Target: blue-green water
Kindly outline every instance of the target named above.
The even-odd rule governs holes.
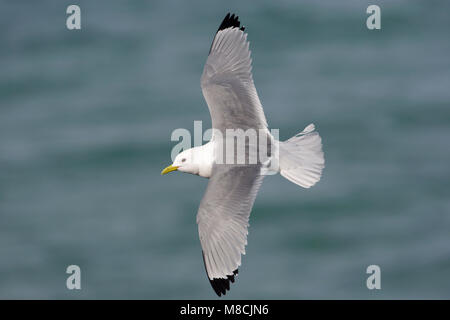
[[[305,190],[276,175],[266,178],[253,208],[246,255],[238,278],[226,298],[300,299],[315,298],[450,298],[450,3],[446,1],[235,1],[231,2],[205,1],[76,1],[81,8],[82,30],[68,31],[65,24],[68,1],[2,1],[0,10],[0,298],[157,298],[215,298],[204,271],[195,217],[207,180],[186,174],[159,175],[162,168],[170,163],[171,133],[176,128],[193,129],[193,120],[203,120],[205,130],[211,123],[200,89],[199,79],[215,29],[229,10],[238,13],[248,32],[253,57],[255,82],[271,128],[280,128],[280,138],[287,139],[313,121],[323,138],[326,166],[322,180],[313,189]],[[367,5],[379,4],[382,11],[382,30],[370,32],[365,25]],[[73,264],[81,266],[82,290],[66,290],[66,266]],[[366,289],[366,267],[372,264],[381,266],[381,290]]]

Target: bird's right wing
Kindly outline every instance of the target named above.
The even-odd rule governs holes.
[[[251,69],[251,59],[247,35],[243,32],[245,27],[241,27],[237,16],[228,14],[223,21],[216,34],[201,78],[202,91],[209,108],[212,120],[212,127],[225,133],[225,129],[262,129],[267,127],[267,123],[253,80]]]
[[[234,281],[234,277],[241,263],[241,255],[245,253],[245,247],[247,243],[248,223],[251,209],[264,176],[260,175],[260,165],[214,165],[212,173],[204,196],[200,204],[197,216],[198,229],[206,271],[212,287],[219,296],[229,290],[229,283]]]

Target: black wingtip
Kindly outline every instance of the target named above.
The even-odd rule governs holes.
[[[245,29],[245,27],[243,25],[241,28],[239,18],[237,15],[228,13],[225,17],[218,29],[217,32],[218,32],[225,29],[234,27],[238,28],[242,31],[246,30]]]
[[[235,277],[238,273],[238,269],[237,268],[234,272],[233,270],[233,275],[228,275],[226,279],[219,278],[211,280],[209,280],[212,287],[217,295],[220,297],[223,293],[224,296],[229,289],[230,291],[230,282],[234,284],[235,278]]]
[[[216,33],[220,31],[228,28],[232,28],[234,27],[238,28],[242,31],[246,30],[245,29],[245,27],[243,25],[241,28],[239,18],[237,15],[228,13],[227,14],[222,22],[219,27]],[[214,42],[214,39],[212,44],[210,48],[209,53],[211,52],[212,46]]]
[[[229,275],[228,274],[227,279],[216,278],[211,280],[209,278],[205,260],[204,252],[202,250],[202,255],[206,273],[209,281],[212,287],[216,294],[220,297],[222,294],[225,295],[227,290],[230,290],[230,280],[232,284],[235,280],[235,276],[239,275],[238,274],[238,269],[237,269],[233,271],[233,275]]]

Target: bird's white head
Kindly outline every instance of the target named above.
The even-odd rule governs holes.
[[[163,175],[170,172],[175,171],[179,171],[194,174],[199,174],[199,166],[195,161],[194,153],[193,148],[184,151],[178,154],[175,159],[172,165],[169,166],[162,170],[161,174]]]

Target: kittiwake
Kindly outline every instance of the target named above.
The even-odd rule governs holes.
[[[173,163],[161,172],[162,175],[175,170],[209,178],[208,186],[198,209],[197,218],[199,236],[203,253],[203,260],[208,278],[216,294],[220,296],[230,289],[230,282],[234,282],[241,262],[241,255],[245,254],[250,214],[256,195],[265,175],[279,173],[287,179],[303,188],[308,188],[319,182],[324,166],[324,158],[321,139],[313,124],[308,125],[302,132],[285,141],[277,141],[270,132],[253,80],[251,69],[251,58],[247,36],[240,24],[238,16],[228,13],[216,32],[201,78],[201,87],[211,115],[213,131],[210,141],[204,145],[185,150],[177,155]],[[253,164],[246,158],[244,163],[223,161],[224,146],[229,139],[226,131],[233,130],[247,131],[251,129],[263,133],[266,143],[268,158],[263,161],[259,159]],[[249,138],[245,140],[244,156],[248,157],[256,145]],[[231,151],[233,161],[238,150],[224,150],[227,158]],[[260,137],[257,148],[261,149]]]

